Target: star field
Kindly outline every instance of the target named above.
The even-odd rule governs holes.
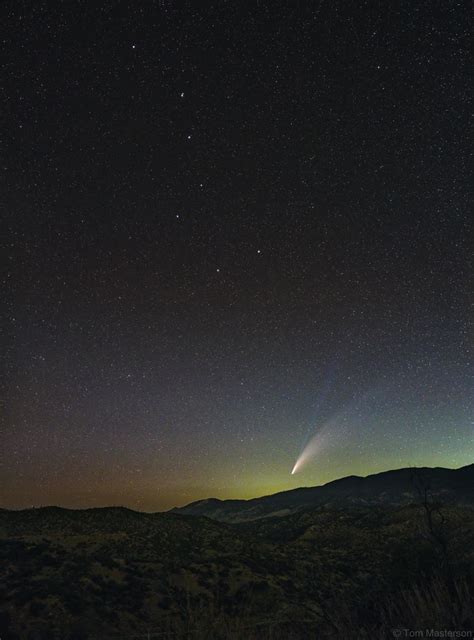
[[[170,2],[100,2],[54,3],[5,1],[0,7],[1,139],[0,171],[3,226],[3,378],[1,506],[120,504],[155,511],[203,497],[248,497],[337,478],[411,465],[461,466],[474,460],[470,362],[470,226],[468,5],[464,3],[280,2]],[[328,448],[297,476],[289,475],[304,441],[337,415]]]

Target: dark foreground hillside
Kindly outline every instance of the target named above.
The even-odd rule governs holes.
[[[470,507],[409,505],[400,507],[356,507],[340,510],[321,506],[284,517],[231,525],[204,518],[167,514],[148,514],[117,508],[76,511],[48,508],[16,512],[0,511],[0,536],[1,544],[0,639],[5,640],[77,640],[91,638],[172,638],[221,639],[393,638],[392,629],[447,629],[468,630],[474,626],[474,511]]]

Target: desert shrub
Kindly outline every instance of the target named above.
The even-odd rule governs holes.
[[[45,610],[45,603],[40,600],[35,600],[30,604],[29,609],[30,614],[36,617],[41,615]]]
[[[10,614],[6,611],[0,611],[0,637],[6,637],[10,630],[11,618]]]

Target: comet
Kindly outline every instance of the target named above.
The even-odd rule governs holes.
[[[298,473],[317,453],[323,446],[323,435],[326,430],[327,426],[324,421],[323,426],[319,428],[319,432],[314,435],[314,427],[308,432],[301,446],[300,453],[291,471],[291,475]],[[327,406],[331,396],[334,391],[334,383],[336,378],[337,366],[337,362],[332,362],[325,373],[324,381],[319,390],[313,406],[314,417],[320,422],[324,420],[324,416],[328,417]]]
[[[302,470],[304,466],[322,450],[324,449],[327,444],[327,427],[330,425],[324,425],[320,432],[313,436],[306,445],[298,457],[290,474],[294,475]]]
[[[350,402],[335,415],[326,420],[317,428],[317,432],[311,437],[303,447],[291,471],[291,475],[298,473],[312,460],[323,452],[326,452],[348,438],[352,427],[356,426],[362,418],[362,411],[364,406],[367,411],[367,402],[376,399],[381,390],[376,387],[363,394],[360,394],[358,398]]]

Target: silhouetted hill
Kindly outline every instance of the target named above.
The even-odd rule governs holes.
[[[391,638],[391,628],[472,628],[474,569],[474,508],[447,505],[437,512],[434,535],[427,523],[426,511],[420,504],[399,507],[355,506],[345,509],[322,506],[303,509],[286,516],[259,519],[232,525],[205,518],[168,513],[147,514],[121,508],[70,510],[52,507],[19,511],[0,510],[0,637],[4,640],[99,640],[156,637],[176,640],[193,637],[202,640],[307,639],[317,629],[319,638]],[[362,479],[349,478],[335,484],[359,485]]]
[[[249,500],[230,500],[208,499],[195,502],[183,507],[172,509],[172,513],[206,516],[215,520],[226,522],[241,522],[266,517],[288,515],[302,509],[323,505],[335,507],[364,506],[392,506],[409,504],[420,501],[419,491],[428,488],[432,498],[441,500],[446,504],[474,505],[474,464],[457,469],[435,468],[406,468],[388,471],[364,477],[350,476],[333,481],[321,486],[306,488],[300,488]]]
[[[391,628],[471,628],[474,623],[474,533],[473,482],[474,464],[460,469],[402,469],[364,477],[350,476],[319,487],[298,489],[247,501],[204,500],[171,513],[142,513],[119,507],[77,510],[49,507],[16,511],[0,510],[0,637],[4,640],[84,640],[157,637],[178,639],[194,637],[208,640],[307,639],[317,629],[319,638],[391,637]],[[429,487],[427,508],[415,486]]]

